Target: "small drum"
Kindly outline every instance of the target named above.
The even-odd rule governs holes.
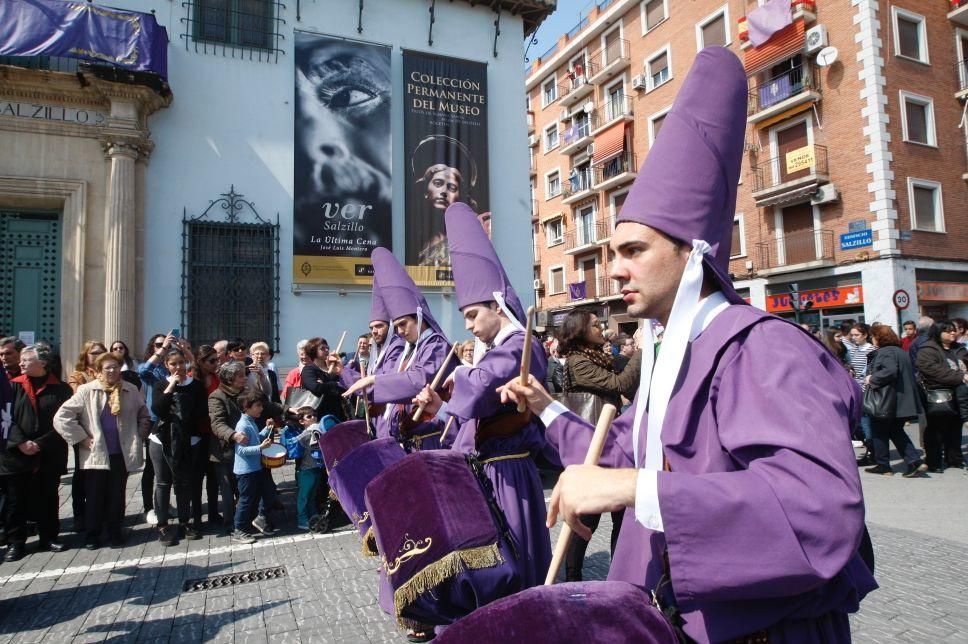
[[[368,483],[390,465],[403,459],[406,455],[402,447],[392,438],[385,438],[366,442],[343,456],[332,468],[329,473],[329,484],[339,501],[345,513],[353,522],[363,540],[363,551],[365,555],[376,556],[377,552],[371,527],[370,515],[367,511],[364,499],[364,494]],[[321,438],[321,443],[326,437],[328,433]]]
[[[679,640],[661,612],[653,606],[647,593],[631,584],[617,581],[567,582],[550,586],[537,586],[493,602],[444,630],[435,640],[440,644],[461,644],[472,641],[478,644],[503,644],[507,642],[547,642],[583,644],[594,641],[622,644],[677,644]]]
[[[483,605],[521,590],[521,579],[510,544],[506,521],[493,499],[490,483],[481,469],[475,471],[464,455],[448,450],[432,450],[412,453],[374,478],[366,488],[366,505],[372,520],[375,539],[393,595],[395,614],[401,624],[412,627],[417,624],[436,625],[452,624]]]
[[[340,459],[359,446],[369,441],[369,437],[365,420],[352,420],[335,425],[320,436],[319,447],[322,453],[324,464],[327,472],[331,472]]]
[[[287,452],[285,446],[275,443],[263,449],[262,450],[261,462],[264,467],[272,469],[280,467],[285,464],[287,457]]]

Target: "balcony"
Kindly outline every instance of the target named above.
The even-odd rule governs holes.
[[[539,218],[539,209],[538,200],[532,199],[531,202],[531,219],[532,223],[538,222]]]
[[[637,174],[636,154],[626,151],[615,157],[593,165],[593,189],[604,191],[634,180]]]
[[[632,102],[631,97],[624,95],[620,95],[608,98],[603,106],[593,112],[591,121],[592,135],[595,135],[613,124],[622,121],[630,123],[633,119]]]
[[[835,236],[833,230],[814,230],[785,234],[773,240],[757,243],[759,259],[759,275],[767,275],[774,272],[779,273],[791,270],[798,270],[831,264],[834,262],[834,248]]]
[[[69,73],[73,74],[80,71],[80,65],[85,64],[85,61],[75,58],[48,56],[0,56],[0,65],[6,65],[28,69],[51,71]]]
[[[956,63],[955,68],[956,84],[957,90],[955,94],[956,99],[961,100],[968,98],[968,60],[963,60]],[[968,7],[968,3],[964,6]]]
[[[613,75],[629,66],[630,62],[629,49],[629,41],[621,39],[614,41],[591,56],[588,66],[588,79],[590,83],[597,84],[608,79]]]
[[[597,297],[600,299],[617,299],[622,297],[618,283],[614,280],[608,277],[599,277],[597,285]]]
[[[529,157],[529,174],[532,178],[536,176],[537,172],[537,167],[536,158],[533,153]]]
[[[527,131],[529,135],[535,133],[535,113],[529,109],[526,113],[527,117]]]
[[[958,0],[956,1],[949,1],[948,3],[950,10],[947,15],[949,20],[957,24],[968,27],[968,0]],[[936,2],[940,2],[942,0],[935,0]]]
[[[748,123],[758,123],[802,104],[818,101],[821,97],[820,71],[813,63],[800,65],[782,74],[751,86],[748,92]],[[757,81],[756,75],[748,79],[753,82]]]
[[[584,71],[569,72],[566,77],[565,82],[558,85],[559,103],[564,107],[569,107],[576,104],[593,92],[594,86],[588,81],[588,77]]]
[[[569,256],[592,250],[597,246],[607,242],[611,235],[614,225],[612,219],[608,218],[594,222],[578,222],[575,229],[565,234],[565,246],[564,253]]]
[[[827,147],[819,145],[809,145],[780,156],[752,164],[750,170],[752,182],[752,195],[758,207],[781,205],[803,200],[816,191],[819,186],[830,182],[827,165]]]
[[[568,204],[575,203],[595,194],[592,187],[592,173],[589,169],[569,176],[567,180],[563,182],[561,194],[563,204]]]
[[[592,134],[591,124],[589,119],[585,119],[577,124],[564,129],[562,137],[562,146],[559,152],[565,155],[571,155],[581,151],[593,142],[594,138]]]

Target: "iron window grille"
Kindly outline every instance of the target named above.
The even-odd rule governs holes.
[[[181,295],[181,318],[182,330],[195,346],[211,344],[220,339],[243,338],[246,342],[267,341],[278,351],[279,343],[279,218],[277,213],[275,223],[261,217],[251,202],[244,199],[232,186],[228,193],[223,193],[196,217],[189,217],[186,208],[183,219]],[[225,213],[221,220],[216,218],[219,208]]]
[[[182,36],[186,43],[187,50],[193,42],[196,53],[228,55],[268,62],[277,62],[281,50],[281,42],[284,38],[281,26],[287,23],[281,16],[287,6],[277,0],[185,0],[181,5],[186,8],[186,17],[181,19],[186,29]]]

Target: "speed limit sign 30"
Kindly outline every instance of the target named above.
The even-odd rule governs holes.
[[[899,310],[906,310],[910,304],[910,296],[906,290],[899,289],[893,293],[893,302],[895,307]]]

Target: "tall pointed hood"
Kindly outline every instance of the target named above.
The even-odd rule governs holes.
[[[377,277],[374,275],[371,307],[370,322],[381,321],[390,324],[392,321],[382,296]]]
[[[731,302],[741,302],[728,276],[728,268],[737,190],[741,166],[747,113],[747,81],[743,66],[733,53],[722,47],[708,47],[699,53],[674,102],[617,218],[617,222],[634,222],[650,226],[686,244],[699,240],[707,242],[711,248],[704,255],[705,263],[714,270],[724,293]]]
[[[451,267],[453,272],[458,308],[481,302],[495,301],[504,310],[506,315],[520,327],[526,322],[524,309],[496,253],[492,243],[473,210],[468,205],[459,202],[449,206],[444,216],[451,256]]]
[[[440,334],[446,336],[439,324],[434,318],[426,300],[406,270],[388,249],[377,247],[372,253],[371,257],[375,272],[374,293],[378,292],[384,303],[391,322],[406,315],[414,315]]]

